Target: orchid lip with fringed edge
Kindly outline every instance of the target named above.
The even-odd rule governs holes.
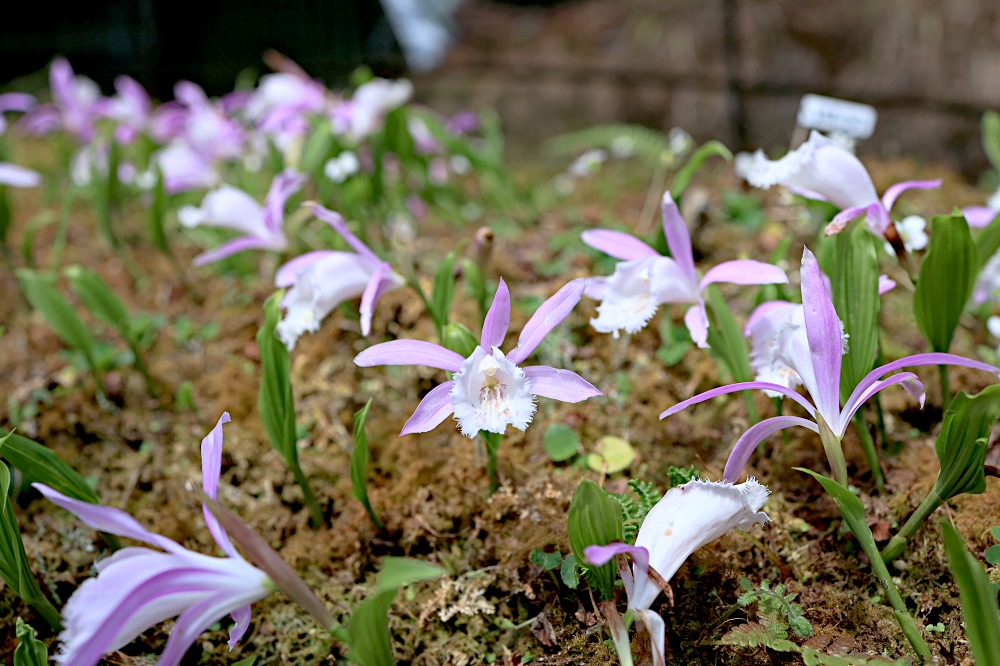
[[[174,617],[178,618],[158,662],[159,666],[176,666],[201,633],[229,613],[236,623],[230,632],[229,647],[234,647],[250,626],[251,604],[269,595],[276,588],[264,572],[247,562],[236,550],[213,514],[203,507],[206,523],[213,538],[226,557],[208,556],[188,550],[172,540],[143,528],[132,516],[118,509],[82,502],[65,496],[45,485],[36,483],[35,487],[52,502],[73,513],[94,529],[143,542],[161,550],[141,546],[125,548],[97,564],[98,576],[83,583],[70,598],[63,610],[65,628],[59,637],[61,649],[54,661],[61,666],[93,666],[99,662],[102,655],[120,648],[154,625]],[[230,421],[229,413],[224,413],[215,427],[202,442],[203,491],[211,500],[217,499],[223,442],[222,425]]]
[[[795,426],[802,426],[822,435],[824,429],[831,431],[838,441],[842,438],[853,416],[866,401],[885,388],[900,384],[924,405],[923,385],[912,372],[903,372],[881,380],[885,375],[902,368],[935,365],[956,365],[987,371],[1000,376],[1000,368],[984,363],[945,353],[928,353],[909,356],[876,368],[862,379],[841,408],[840,401],[841,367],[845,344],[842,324],[833,305],[831,294],[814,255],[806,247],[803,253],[801,275],[803,322],[802,327],[784,327],[777,332],[774,344],[782,362],[795,371],[814,403],[787,387],[776,383],[757,381],[737,383],[707,391],[675,405],[661,414],[661,420],[690,406],[721,395],[749,389],[761,389],[790,398],[801,406],[813,420],[792,416],[782,416],[766,419],[748,429],[735,444],[726,466],[723,480],[731,482],[738,480],[751,454],[762,441],[779,430]]]
[[[867,214],[867,227],[875,235],[886,237],[892,223],[889,213],[900,194],[909,189],[932,189],[940,187],[941,180],[905,181],[890,186],[880,199],[866,169],[859,159],[850,151],[818,132],[812,131],[807,141],[778,160],[769,160],[761,149],[752,155],[744,155],[737,161],[737,173],[753,186],[766,189],[776,185],[782,185],[807,198],[826,201],[841,209],[826,228],[827,235],[838,233],[853,219]]]
[[[535,411],[534,398],[538,396],[574,403],[603,393],[572,371],[543,366],[519,367],[553,328],[565,319],[581,298],[585,287],[583,279],[571,281],[541,305],[522,330],[517,347],[505,355],[500,349],[508,329],[511,309],[510,296],[506,283],[501,279],[493,302],[484,320],[480,344],[466,360],[457,353],[434,343],[415,340],[398,340],[377,344],[355,357],[355,364],[364,367],[383,365],[423,365],[455,373],[453,379],[437,386],[422,400],[400,434],[428,432],[453,413],[463,434],[473,439],[481,431],[503,434],[508,424],[525,431]]]
[[[601,566],[620,555],[629,555],[633,562],[630,571],[623,559],[619,560],[619,570],[628,598],[628,608],[639,616],[651,635],[654,661],[657,666],[664,664],[664,644],[665,628],[662,618],[650,609],[662,589],[691,554],[698,549],[738,528],[744,530],[770,520],[761,510],[769,493],[767,488],[752,478],[741,484],[698,480],[673,488],[649,511],[640,528],[634,546],[618,542],[605,545],[592,545],[585,549],[585,557],[592,565]]]
[[[644,242],[624,232],[600,229],[583,232],[582,239],[586,244],[611,256],[621,260],[611,277],[589,278],[586,295],[602,301],[597,309],[598,317],[590,321],[596,330],[611,333],[617,338],[621,329],[634,334],[646,325],[661,304],[670,303],[692,304],[683,318],[692,338],[699,347],[706,348],[709,323],[702,293],[712,283],[729,283],[743,285],[787,283],[787,277],[782,269],[771,264],[750,260],[729,261],[717,265],[700,278],[695,268],[690,235],[675,203],[668,192],[662,199],[663,228],[671,256],[665,257]]]
[[[224,185],[206,195],[200,207],[186,206],[179,211],[178,216],[183,226],[190,228],[201,226],[213,226],[235,230],[245,234],[223,244],[218,248],[201,254],[193,260],[196,266],[217,261],[243,251],[253,249],[285,250],[287,242],[283,229],[285,204],[292,195],[302,188],[307,178],[288,168],[274,178],[264,204],[260,204],[242,190],[229,185]]]
[[[341,215],[313,203],[311,209],[314,215],[329,224],[352,248],[354,252],[322,250],[306,253],[282,265],[276,274],[275,283],[278,288],[290,287],[282,301],[282,307],[286,312],[277,328],[277,334],[289,349],[293,349],[298,338],[304,333],[317,331],[322,320],[340,303],[360,296],[361,330],[364,336],[369,334],[375,305],[384,293],[405,283],[405,279],[393,271],[389,263],[382,260],[364,243],[350,231]]]

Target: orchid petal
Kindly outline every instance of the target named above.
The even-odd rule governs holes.
[[[962,208],[962,212],[968,224],[972,228],[986,228],[996,218],[999,212],[987,206],[971,206]]]
[[[631,573],[624,567],[619,567],[619,572],[625,586],[630,603],[634,596],[636,589],[644,587],[648,584],[649,552],[645,547],[631,545],[620,542],[613,542],[606,545],[592,545],[584,548],[584,555],[587,562],[596,566],[603,566],[620,554],[628,554],[634,562]]]
[[[908,356],[881,366],[873,370],[860,381],[845,404],[851,405],[855,403],[861,393],[880,378],[899,369],[935,365],[954,365],[989,372],[1000,377],[1000,368],[992,365],[952,354],[935,352]]]
[[[568,316],[582,297],[587,281],[583,279],[575,279],[565,285],[539,307],[523,328],[518,340],[518,346],[506,356],[513,363],[518,365],[526,359],[537,347],[548,333]]]
[[[396,340],[377,344],[359,353],[354,360],[355,364],[362,367],[369,367],[381,365],[421,365],[457,373],[465,359],[455,352],[434,343],[417,340]]]
[[[852,206],[845,209],[836,214],[825,229],[825,235],[830,236],[839,233],[852,221],[868,213],[870,206],[865,204],[864,206]]]
[[[363,256],[378,260],[377,256],[367,245],[351,232],[342,216],[335,212],[325,208],[317,204],[312,204],[310,208],[314,216],[330,225],[347,243],[350,247]]]
[[[763,420],[754,425],[741,435],[735,444],[727,461],[723,477],[723,481],[730,483],[736,483],[742,475],[744,469],[751,455],[764,440],[780,430],[796,426],[801,426],[818,433],[818,427],[813,421],[793,416],[780,416]]]
[[[168,552],[178,552],[184,550],[180,545],[168,538],[145,529],[128,513],[115,508],[92,504],[68,497],[44,484],[34,482],[32,485],[45,497],[62,508],[74,514],[90,527],[96,530],[129,538],[156,546]]]
[[[454,381],[447,381],[435,387],[421,400],[413,414],[408,420],[401,431],[400,436],[415,433],[427,432],[435,428],[454,412],[450,393],[454,385]]]
[[[891,211],[896,200],[903,192],[914,189],[921,190],[927,190],[940,188],[943,181],[940,179],[933,180],[913,181],[906,181],[894,184],[885,190],[881,199],[882,205],[886,211]]]
[[[215,262],[247,250],[260,249],[264,250],[268,249],[277,250],[283,249],[275,247],[273,242],[267,239],[250,236],[244,236],[226,242],[213,250],[207,251],[196,256],[192,263],[196,266],[200,266]]]
[[[892,376],[884,380],[867,383],[861,382],[844,405],[836,431],[837,436],[843,436],[850,421],[858,410],[874,395],[891,386],[901,384],[919,402],[922,409],[925,401],[925,394],[923,385],[914,373],[904,372]]]
[[[245,634],[249,627],[252,617],[252,606],[248,604],[231,612],[230,614],[235,623],[230,631],[230,637],[227,642],[231,651],[236,645]]]
[[[35,105],[36,101],[32,95],[26,93],[12,92],[0,94],[0,112],[8,112],[12,111],[19,112],[24,112],[29,110]]]
[[[879,297],[894,289],[897,285],[897,283],[886,275],[880,275],[878,282],[878,291]]]
[[[671,256],[676,261],[688,281],[693,284],[697,283],[697,275],[694,262],[690,235],[685,222],[681,216],[676,204],[668,191],[664,195],[662,201],[663,228]]]
[[[577,374],[568,370],[554,368],[547,366],[529,366],[522,369],[529,379],[531,393],[537,396],[549,398],[571,403],[576,403],[592,397],[604,395],[603,393]]]
[[[585,244],[612,257],[622,260],[631,260],[654,256],[659,256],[660,253],[643,241],[625,232],[603,229],[593,229],[582,232],[581,238]]]
[[[834,307],[831,294],[815,257],[808,249],[804,247],[801,271],[801,287],[805,325],[815,378],[815,393],[812,397],[820,414],[831,424],[836,423],[840,412],[839,395],[844,338],[842,325]]]
[[[511,304],[509,290],[501,276],[496,294],[483,323],[481,338],[481,345],[486,349],[502,346],[509,325],[511,309]]]
[[[36,171],[11,163],[0,162],[0,186],[7,186],[21,188],[26,188],[37,187],[42,181],[42,175]]]
[[[202,633],[222,617],[231,611],[233,602],[231,595],[221,594],[190,607],[180,615],[174,625],[164,649],[157,662],[157,666],[178,666],[188,650]]]
[[[675,414],[692,405],[700,403],[719,396],[744,390],[756,389],[773,391],[791,399],[801,406],[813,417],[816,413],[816,408],[801,395],[784,386],[768,382],[753,381],[736,383],[716,388],[702,393],[677,404],[661,413],[659,417],[661,420]]]
[[[223,425],[232,421],[228,412],[224,412],[214,428],[202,441],[201,447],[202,467],[202,480],[203,490],[210,499],[217,500],[224,438],[223,431]],[[227,534],[207,507],[203,506],[203,512],[208,529],[218,545],[228,556],[235,558],[240,557],[230,541]]]
[[[776,318],[786,319],[785,312],[797,307],[799,305],[786,301],[776,300],[774,301],[768,301],[756,307],[749,317],[744,328],[744,336],[751,336],[758,324],[765,320]],[[764,337],[768,338],[772,337],[775,331],[772,326],[764,333]]]
[[[650,637],[653,666],[665,666],[665,625],[661,616],[657,613],[650,610],[636,609],[636,614],[641,620]]]
[[[703,289],[711,284],[720,282],[741,285],[782,284],[788,284],[788,278],[784,270],[772,264],[751,260],[736,260],[721,263],[708,270],[700,283],[700,288]]]
[[[368,336],[370,332],[374,308],[381,296],[391,288],[398,285],[398,281],[393,279],[391,267],[387,262],[383,262],[377,267],[362,294],[359,310],[362,335]]]
[[[290,260],[282,265],[278,270],[275,277],[275,286],[279,288],[285,288],[294,285],[302,272],[312,265],[330,256],[335,254],[335,251],[323,250],[319,250],[306,253]]]
[[[303,187],[307,180],[306,176],[298,173],[292,169],[285,169],[273,179],[268,193],[265,200],[264,213],[264,224],[272,233],[277,234],[281,233],[284,221],[284,208],[289,198]]]
[[[709,323],[706,310],[703,302],[690,307],[686,312],[684,318],[685,324],[689,332],[692,339],[699,348],[709,348],[707,341]]]

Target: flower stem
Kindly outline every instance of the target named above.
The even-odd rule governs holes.
[[[818,416],[818,422],[821,440],[832,471],[833,477],[839,484],[847,486],[847,478],[846,461],[844,455],[841,441],[821,416]]]
[[[860,410],[854,415],[855,426],[859,436],[869,466],[872,472],[876,487],[880,493],[884,492],[884,476],[880,464],[877,448],[869,430],[866,422]]]
[[[942,398],[942,409],[947,410],[951,401],[951,395],[949,378],[947,368],[945,365],[938,365]]]
[[[751,425],[755,425],[761,420],[755,404],[752,393],[744,390],[742,393],[748,414],[748,416]]]
[[[487,456],[487,474],[489,481],[490,495],[494,494],[500,487],[498,468],[498,454],[502,439],[502,434],[483,431],[479,432],[484,440]]]
[[[942,499],[932,490],[924,500],[910,516],[904,525],[882,550],[881,557],[884,562],[888,563],[899,557],[906,547],[906,541],[929,516],[935,510],[943,503]]]
[[[304,500],[310,511],[311,517],[311,523],[314,528],[320,528],[325,522],[324,514],[315,496],[312,491],[307,479],[298,462],[297,456],[288,461],[296,481],[302,490],[304,495]]]

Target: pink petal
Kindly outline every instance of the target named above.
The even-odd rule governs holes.
[[[36,187],[41,184],[42,179],[41,174],[33,170],[11,163],[0,162],[0,186],[7,186],[21,188],[27,188]]]
[[[256,237],[244,236],[224,243],[214,250],[208,251],[196,256],[193,262],[194,266],[200,266],[215,262],[244,251],[255,249],[277,249],[270,240]]]
[[[916,375],[910,372],[904,372],[892,376],[887,379],[868,383],[862,382],[852,394],[844,406],[837,429],[837,434],[841,435],[845,432],[850,421],[863,404],[877,393],[891,386],[902,384],[911,395],[919,401],[921,409],[925,401],[925,394],[923,385],[919,380]]]
[[[454,385],[454,381],[447,381],[431,390],[421,401],[414,412],[401,431],[400,436],[415,433],[421,433],[430,431],[439,425],[454,411],[451,396],[451,391]]]
[[[275,286],[279,288],[285,288],[294,285],[297,281],[300,274],[309,267],[318,262],[335,254],[335,251],[323,250],[306,253],[288,261],[281,266],[278,270],[275,277]]]
[[[361,326],[362,334],[366,336],[370,333],[371,324],[374,308],[381,296],[387,291],[398,284],[397,280],[393,279],[391,267],[387,262],[383,262],[376,269],[362,294],[359,311],[361,318]]]
[[[544,366],[529,366],[522,369],[530,381],[530,390],[534,395],[558,400],[571,403],[576,403],[591,397],[603,395],[603,393],[584,379],[572,371]]]
[[[940,188],[942,181],[940,178],[935,180],[915,181],[906,181],[895,184],[886,189],[881,200],[885,210],[890,211],[899,195],[908,190],[916,189],[919,190],[927,190]]]
[[[686,223],[681,216],[676,204],[671,197],[669,191],[664,194],[662,202],[663,228],[671,256],[677,263],[690,283],[697,284],[697,274],[695,268],[690,236]]]
[[[709,323],[703,302],[690,307],[686,312],[684,318],[685,324],[692,339],[699,348],[710,348],[707,342],[707,338]]]
[[[417,340],[396,340],[388,342],[377,344],[363,351],[355,357],[354,361],[356,365],[363,367],[369,367],[381,365],[421,365],[457,373],[465,359],[455,352],[433,343]]]
[[[702,289],[711,284],[720,282],[741,285],[780,284],[788,284],[788,279],[784,270],[772,264],[751,260],[735,260],[721,263],[709,270],[702,279],[700,285]]]
[[[518,346],[507,355],[508,360],[516,364],[520,364],[534,351],[548,333],[566,318],[579,301],[586,286],[586,281],[582,279],[577,279],[568,283],[543,303],[525,325],[518,339]]]
[[[969,226],[973,228],[983,228],[989,225],[997,216],[1000,212],[986,206],[970,206],[961,209]]]
[[[215,427],[202,441],[201,447],[202,467],[202,480],[203,490],[210,499],[217,500],[219,480],[221,472],[222,451],[224,442],[223,425],[232,421],[228,412],[224,412]],[[238,558],[239,556],[229,539],[225,531],[208,508],[203,505],[203,512],[208,529],[221,550],[231,557]]]
[[[481,344],[485,350],[502,346],[509,325],[511,306],[509,290],[502,277],[501,277],[496,294],[484,321],[481,337]]]
[[[661,419],[671,416],[692,405],[700,403],[719,396],[744,390],[756,389],[773,391],[791,399],[804,408],[810,415],[815,416],[816,410],[803,396],[785,386],[768,382],[761,382],[754,381],[736,383],[720,387],[704,392],[677,404],[660,414]]]
[[[337,233],[341,235],[350,247],[363,256],[373,259],[380,260],[373,251],[355,235],[350,231],[346,223],[341,215],[317,204],[312,204],[311,209],[314,215],[321,220],[328,223]]]
[[[812,395],[818,411],[832,428],[840,413],[839,393],[843,352],[843,328],[832,301],[832,296],[815,257],[808,249],[804,247],[801,269],[801,288],[806,332],[816,381],[817,395]]]
[[[277,234],[281,233],[284,222],[284,209],[288,199],[302,188],[307,181],[307,177],[291,169],[285,169],[273,179],[271,186],[265,200],[264,217],[264,224],[272,233]]]
[[[623,232],[603,229],[592,229],[583,232],[581,236],[583,242],[589,246],[617,259],[630,260],[659,255],[657,251],[646,243],[629,234]]]
[[[736,483],[740,478],[751,455],[762,442],[775,433],[783,429],[796,426],[804,427],[818,433],[818,426],[813,422],[796,416],[782,416],[766,419],[754,425],[741,435],[734,446],[727,461],[724,472],[723,481],[730,483]]]

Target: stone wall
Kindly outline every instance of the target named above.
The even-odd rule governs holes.
[[[680,125],[700,139],[717,138],[738,149],[787,145],[801,95],[811,91],[873,104],[880,113],[875,136],[858,149],[886,154],[914,154],[952,164],[972,176],[987,166],[979,144],[979,120],[984,109],[1000,109],[1000,0],[584,0],[547,7],[522,7],[470,0],[457,11],[462,37],[439,70],[417,79],[418,96],[444,110],[491,105],[499,111],[515,148],[528,149],[553,134],[604,122],[632,122],[665,129]]]

